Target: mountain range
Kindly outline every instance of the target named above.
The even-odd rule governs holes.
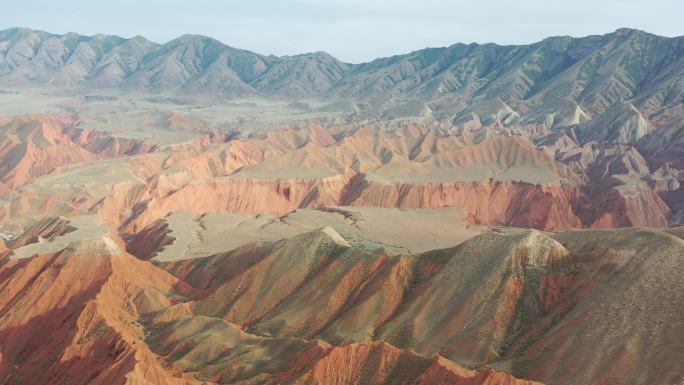
[[[261,96],[296,100],[314,97],[330,100],[346,100],[352,103],[352,111],[362,118],[383,119],[427,116],[450,121],[457,125],[473,121],[485,125],[542,125],[550,129],[576,127],[576,137],[584,143],[594,139],[623,143],[635,143],[656,127],[671,131],[680,131],[681,106],[684,99],[684,37],[667,38],[632,29],[621,29],[605,35],[581,37],[551,37],[530,45],[506,46],[491,44],[457,44],[442,48],[429,48],[360,64],[345,63],[323,52],[280,57],[263,55],[231,47],[209,37],[185,35],[161,45],[138,36],[130,39],[106,35],[84,36],[73,33],[58,35],[21,28],[0,31],[0,86],[5,88],[52,87],[79,93],[101,90],[238,98],[248,96]],[[598,133],[594,128],[597,124],[608,128]]]
[[[440,108],[455,109],[474,102],[498,99],[516,109],[528,110],[546,103],[570,100],[581,106],[585,114],[600,113],[621,102],[635,100],[639,107],[648,105],[653,108],[681,100],[684,75],[684,37],[667,38],[632,29],[621,29],[605,35],[578,38],[566,37],[551,37],[530,45],[506,46],[491,44],[457,44],[441,48],[429,48],[359,64],[345,63],[323,52],[278,57],[230,47],[212,38],[195,35],[185,35],[161,45],[139,36],[130,39],[105,35],[85,36],[73,33],[58,35],[21,28],[0,31],[0,82],[3,86],[31,84],[65,87],[112,88],[153,92],[174,91],[232,96],[259,95],[290,97],[331,96],[397,102],[415,98]]]
[[[207,37],[188,34],[161,45],[139,37],[62,35],[14,27],[0,32],[0,385],[260,385],[684,385],[684,131],[684,37],[667,38],[631,29],[586,38],[551,37],[530,45],[462,44],[422,50],[359,64],[344,63],[323,52],[277,57],[234,48]]]

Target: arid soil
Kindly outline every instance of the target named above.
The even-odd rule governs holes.
[[[684,240],[662,231],[638,229],[569,231],[551,234],[532,230],[489,231],[451,248],[410,255],[393,254],[352,244],[328,226],[279,241],[258,241],[213,256],[154,264],[134,258],[111,234],[69,243],[63,249],[22,259],[6,259],[1,266],[0,327],[2,354],[0,376],[5,384],[124,384],[525,384],[590,384],[675,383],[681,379],[682,321],[679,304],[683,301],[681,281]],[[56,222],[34,228],[26,237],[70,230]],[[657,301],[641,301],[637,298],[657,298]],[[659,360],[650,358],[655,349]]]
[[[282,58],[236,49],[206,37],[187,35],[161,45],[136,37],[61,35],[16,28],[0,32],[0,385],[277,385],[679,385],[684,384],[684,134],[684,41],[627,29],[585,38],[554,37],[526,46],[458,44],[352,65],[321,52]]]

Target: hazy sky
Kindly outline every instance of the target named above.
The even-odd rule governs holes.
[[[234,47],[249,49],[260,53],[282,55],[324,50],[343,60],[358,62],[426,47],[445,46],[458,42],[494,42],[502,44],[519,44],[533,42],[550,35],[565,35],[580,36],[610,32],[620,27],[636,28],[667,36],[684,35],[684,0],[407,0],[262,0],[240,1],[192,0],[4,0],[0,14],[0,29],[18,26],[41,29],[56,33],[77,32],[85,34],[106,33],[129,37],[140,34],[151,40],[162,43],[185,33],[208,35]]]

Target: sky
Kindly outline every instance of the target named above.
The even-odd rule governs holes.
[[[200,34],[215,38],[231,46],[264,54],[287,55],[319,51],[325,51],[344,61],[357,63],[423,48],[447,46],[458,42],[471,43],[528,44],[553,35],[581,36],[609,33],[621,27],[635,28],[666,36],[684,35],[684,0],[398,0],[254,0],[248,1],[190,0],[5,0],[0,15],[0,30],[12,27],[26,27],[56,33],[77,32],[83,34],[114,34],[126,37],[141,35],[160,44],[184,34]]]

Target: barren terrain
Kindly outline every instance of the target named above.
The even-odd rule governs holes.
[[[632,385],[684,383],[684,186],[684,41],[627,29],[583,38],[553,37],[525,46],[458,44],[357,64],[344,63],[323,52],[281,57],[266,56],[228,46],[204,36],[186,35],[162,45],[137,37],[63,35],[17,28],[0,33],[0,385],[310,384]]]

